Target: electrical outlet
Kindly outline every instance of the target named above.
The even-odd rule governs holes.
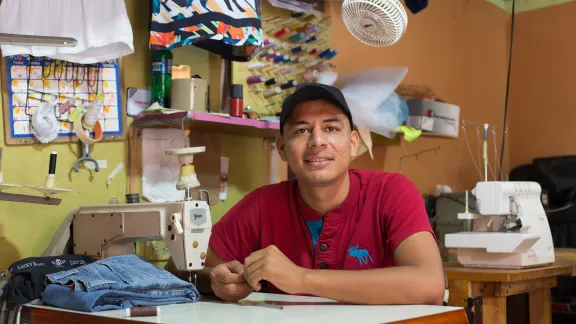
[[[84,167],[90,170],[94,170],[95,169],[95,165],[93,162],[89,161],[85,161],[84,163]],[[98,165],[100,168],[101,169],[106,169],[107,167],[107,160],[97,160]]]

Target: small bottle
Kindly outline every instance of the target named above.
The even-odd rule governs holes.
[[[242,117],[243,115],[243,88],[242,84],[232,84],[231,91],[230,110],[229,112],[230,116],[238,117]]]
[[[152,93],[151,102],[153,103],[157,102],[161,106],[165,108],[170,108],[171,76],[172,78],[172,64],[173,56],[170,50],[154,50],[152,53]]]

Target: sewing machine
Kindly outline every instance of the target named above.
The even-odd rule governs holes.
[[[205,152],[205,147],[193,147],[165,151],[169,155],[177,155],[181,163],[180,174],[177,188],[186,192],[184,201],[157,203],[134,203],[101,205],[80,207],[78,212],[73,217],[74,253],[89,255],[99,259],[108,257],[135,253],[134,242],[163,240],[165,243],[178,270],[193,272],[201,270],[204,266],[212,226],[210,208],[210,198],[207,190],[200,190],[197,201],[192,198],[191,189],[200,186],[192,164],[194,154]]]
[[[468,213],[468,203],[466,198],[466,212],[458,214],[458,218],[470,223],[467,227],[467,232],[454,233],[445,235],[445,246],[449,248],[457,248],[457,258],[459,263],[467,267],[498,268],[520,268],[533,267],[553,263],[555,259],[553,241],[548,221],[540,199],[541,191],[540,185],[535,182],[507,182],[486,181],[477,183],[475,190],[477,213]]]

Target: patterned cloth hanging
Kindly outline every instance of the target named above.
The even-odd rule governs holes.
[[[150,48],[156,50],[167,50],[188,45],[193,45],[217,54],[228,60],[243,62],[249,61],[263,48],[263,41],[260,0],[152,0],[152,19],[150,27]]]

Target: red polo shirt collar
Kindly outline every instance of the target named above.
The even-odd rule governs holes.
[[[336,221],[345,219],[355,210],[358,204],[361,188],[361,184],[360,179],[357,174],[349,171],[350,187],[347,197],[341,206],[327,214],[325,220]],[[317,221],[323,218],[323,217],[305,203],[300,193],[297,183],[295,187],[296,191],[296,206],[301,216],[308,221]]]

